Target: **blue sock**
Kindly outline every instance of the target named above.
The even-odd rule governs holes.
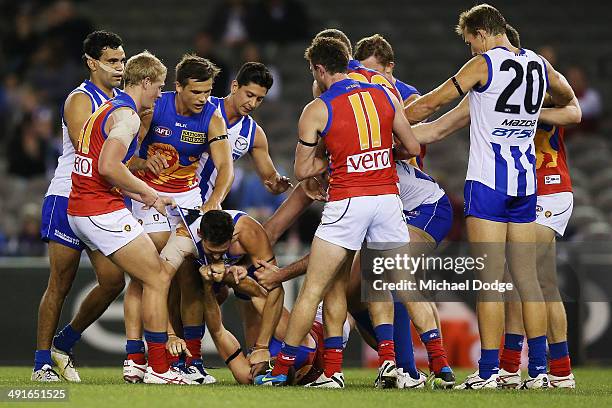
[[[511,350],[518,351],[522,351],[523,344],[524,340],[524,336],[518,334],[506,333],[505,336],[504,344],[504,348]]]
[[[50,366],[54,365],[53,361],[51,358],[51,351],[49,350],[36,350],[35,353],[35,363],[34,370],[40,370],[46,363]]]
[[[269,350],[271,358],[272,357],[276,356],[280,351],[282,346],[282,342],[273,336],[270,341],[269,346]]]
[[[145,346],[143,341],[141,340],[127,340],[125,350],[126,350],[126,354],[140,354],[140,353],[144,354],[145,352]]]
[[[528,366],[528,370],[529,376],[533,378],[540,374],[545,373],[547,369],[546,346],[546,336],[539,336],[539,337],[528,339],[528,355],[529,359]]]
[[[420,335],[421,341],[425,344],[430,341],[436,339],[440,338],[440,334],[438,329],[433,329],[431,330],[426,332]]]
[[[499,369],[499,349],[481,349],[481,357],[479,361],[479,376],[483,379],[488,379],[492,375],[498,373]]]
[[[335,337],[329,337],[324,339],[324,348],[329,349],[342,349],[343,347],[343,340],[342,336],[337,336]]]
[[[393,337],[395,345],[396,361],[397,367],[408,373],[413,379],[420,378],[416,367],[414,356],[413,344],[411,336],[410,318],[406,309],[402,303],[396,302],[394,304],[394,327],[398,329],[393,331]]]
[[[295,357],[297,354],[299,350],[299,346],[290,346],[283,342],[280,352],[285,356],[291,357]]]
[[[203,338],[205,331],[205,327],[204,325],[200,325],[198,326],[186,326],[183,328],[184,338],[186,340],[195,339],[199,339]]]
[[[562,342],[549,344],[549,349],[550,359],[559,359],[564,357],[569,356],[568,344],[567,341]]]
[[[382,341],[393,341],[394,328],[393,324],[383,324],[376,326],[374,329],[376,335],[376,339],[379,344]]]
[[[68,324],[54,337],[53,342],[54,347],[58,349],[67,353],[71,352],[72,348],[81,337],[81,333],[74,330],[70,324]]]
[[[168,337],[167,332],[152,332],[145,330],[144,331],[145,342],[157,343],[161,343],[166,344],[168,340]]]

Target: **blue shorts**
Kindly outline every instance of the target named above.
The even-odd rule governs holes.
[[[473,216],[477,218],[506,223],[528,223],[536,220],[536,212],[537,194],[525,196],[509,196],[494,190],[477,181],[467,180],[464,189],[464,212],[465,216]]]
[[[413,210],[404,212],[407,224],[420,229],[424,231],[434,238],[437,246],[446,237],[452,227],[453,219],[453,213],[451,204],[446,194],[435,203],[431,204],[424,204],[419,206]]]
[[[41,239],[45,242],[54,241],[71,248],[81,251],[86,247],[75,234],[68,223],[67,214],[68,198],[62,196],[50,195],[44,198],[42,209],[41,230]]]

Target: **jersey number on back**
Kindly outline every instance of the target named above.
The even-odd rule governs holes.
[[[357,126],[360,145],[361,150],[365,150],[371,147],[374,148],[381,146],[381,134],[379,117],[374,102],[370,93],[366,92],[360,92],[350,95],[348,98],[354,114]],[[370,137],[371,139],[371,146],[370,143]]]
[[[498,99],[495,107],[495,111],[505,113],[520,114],[520,105],[510,104],[508,102],[510,98],[514,93],[522,84],[525,79],[526,87],[524,102],[524,106],[527,113],[535,115],[540,107],[544,94],[545,86],[545,82],[542,65],[534,60],[527,63],[527,72],[525,73],[521,64],[515,60],[509,59],[503,62],[500,67],[500,71],[508,71],[512,68],[515,72],[515,76],[505,89],[501,93]],[[538,78],[538,87],[537,100],[533,104],[534,80],[534,70]]]

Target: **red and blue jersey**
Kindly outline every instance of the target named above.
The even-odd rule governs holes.
[[[536,168],[537,186],[536,191],[539,196],[572,191],[572,185],[567,162],[564,140],[564,128],[556,126],[539,123],[537,127],[534,140],[536,155]]]
[[[136,115],[137,109],[134,101],[127,93],[120,93],[119,95],[101,105],[89,118],[85,123],[81,131],[72,172],[72,188],[69,199],[67,213],[74,216],[90,216],[104,214],[125,208],[124,199],[118,190],[98,173],[98,162],[103,145],[108,136],[104,128],[109,115],[115,110],[121,108],[128,108],[133,110]],[[124,164],[132,157],[136,150],[138,142],[135,134],[125,156],[122,160]]]
[[[351,197],[390,194],[398,194],[397,183],[398,179],[392,155],[393,138],[392,134],[395,109],[390,97],[381,85],[360,82],[350,79],[345,79],[335,83],[319,97],[327,105],[328,117],[327,123],[321,134],[328,154],[330,175],[328,195],[331,202]]]
[[[200,113],[188,116],[179,115],[176,110],[176,92],[164,92],[156,102],[150,127],[142,142],[139,153],[139,157],[146,159],[157,154],[162,155],[168,161],[168,166],[158,176],[147,170],[138,172],[137,176],[157,191],[176,193],[188,191],[198,187],[199,182],[198,169],[200,158],[208,147],[208,127],[216,108],[213,104],[207,101]]]
[[[419,91],[413,86],[409,85],[398,79],[396,79],[394,84],[398,91],[401,97],[401,101],[405,103],[407,99],[413,95],[417,95],[419,96],[421,95]]]
[[[356,60],[350,60],[348,66],[348,77],[356,81],[376,84],[384,86],[394,93],[398,100],[403,101],[400,93],[394,84],[393,84],[379,72],[375,70],[367,68],[358,61]]]

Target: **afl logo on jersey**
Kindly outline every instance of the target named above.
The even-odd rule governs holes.
[[[172,130],[166,127],[160,126],[155,126],[153,130],[154,130],[155,134],[156,134],[161,137],[168,137],[172,135]]]
[[[248,146],[248,142],[246,138],[242,137],[238,137],[235,141],[235,148],[241,151],[246,150]]]

